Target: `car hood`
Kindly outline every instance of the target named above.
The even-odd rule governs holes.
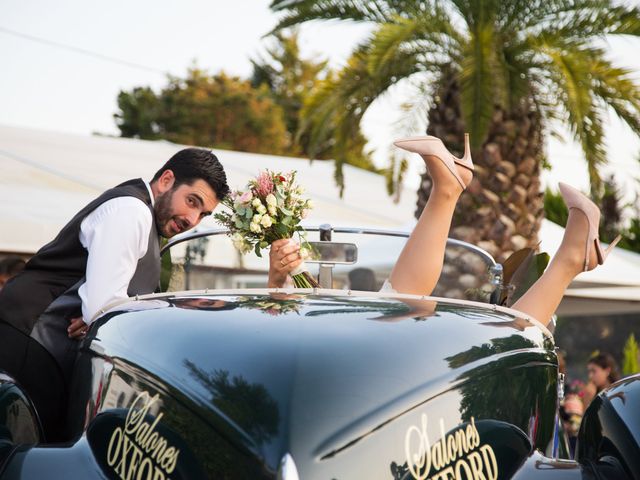
[[[479,303],[412,297],[325,291],[290,294],[246,291],[240,294],[197,293],[156,296],[122,305],[102,318],[92,330],[91,349],[100,355],[138,367],[182,394],[186,400],[211,413],[205,420],[218,425],[221,420],[231,426],[242,441],[273,466],[292,445],[305,445],[303,455],[315,460],[330,457],[370,434],[396,416],[489,370],[500,359],[516,358],[521,364],[530,353],[553,350],[553,339],[543,326],[511,310]]]

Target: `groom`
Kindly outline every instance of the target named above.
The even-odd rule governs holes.
[[[77,349],[77,339],[82,338],[93,320],[103,308],[115,301],[139,294],[153,293],[158,288],[160,275],[159,235],[168,238],[192,228],[213,211],[229,191],[225,171],[215,155],[208,150],[188,148],[178,152],[147,182],[141,179],[130,180],[105,192],[78,212],[62,229],[54,240],[40,249],[21,272],[0,291],[0,369],[10,374],[27,390],[39,413],[48,441],[58,440],[63,427],[66,392]],[[292,246],[272,250],[269,285],[280,286],[295,263]]]
[[[37,407],[48,440],[55,440],[60,431],[65,392],[77,348],[76,338],[81,338],[102,307],[129,296],[155,292],[160,282],[159,235],[168,238],[194,227],[201,219],[210,214],[229,190],[223,167],[212,152],[189,147],[178,152],[158,171],[149,183],[140,179],[130,180],[105,192],[78,212],[50,243],[41,248],[29,261],[23,271],[6,284],[0,292],[0,368],[14,377],[27,391]]]

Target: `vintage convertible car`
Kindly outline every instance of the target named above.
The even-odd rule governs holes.
[[[346,283],[354,262],[381,282],[391,265],[379,259],[394,257],[404,241],[402,234],[322,227],[319,233],[326,252],[316,265],[322,289],[263,289],[265,268],[250,257],[237,257],[220,231],[188,234],[166,245],[166,292],[132,299],[113,308],[96,321],[80,347],[71,388],[67,422],[68,444],[43,445],[38,416],[25,392],[8,375],[0,375],[0,479],[82,479],[103,478],[129,480],[194,479],[434,479],[640,479],[640,377],[625,378],[601,394],[588,409],[581,427],[576,459],[570,461],[557,415],[562,391],[552,333],[540,323],[518,312],[491,303],[500,287],[500,268],[487,253],[463,242],[449,241],[443,276],[436,292],[450,299],[356,290],[355,277]]]

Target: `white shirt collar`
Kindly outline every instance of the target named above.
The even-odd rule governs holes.
[[[148,182],[143,180],[144,183],[149,193],[151,200],[152,206],[154,206],[155,202],[154,195],[151,188],[149,183]]]

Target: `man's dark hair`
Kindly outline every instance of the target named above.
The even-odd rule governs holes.
[[[215,193],[218,200],[222,200],[229,192],[226,175],[222,166],[218,159],[211,151],[199,148],[186,148],[174,154],[154,176],[152,182],[157,181],[166,170],[171,170],[175,177],[175,183],[173,189],[183,184],[192,185],[196,180],[201,179],[207,182]]]

